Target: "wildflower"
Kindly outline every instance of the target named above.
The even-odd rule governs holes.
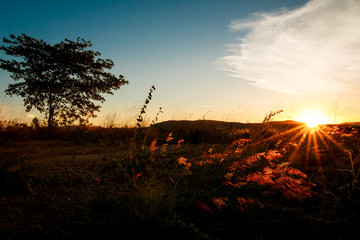
[[[165,156],[165,153],[167,149],[168,144],[167,143],[163,144],[163,145],[161,149],[162,156]]]
[[[249,139],[241,138],[240,139],[233,141],[231,145],[237,145],[241,147],[245,145],[245,143],[246,143],[250,141]]]
[[[244,206],[246,203],[246,199],[241,197],[239,197],[238,199],[237,197],[238,204],[239,202],[240,210],[243,211],[244,211]]]
[[[247,139],[240,139],[233,141],[227,148],[224,152],[223,155],[224,157],[228,156],[228,155],[233,153],[237,154],[241,154],[242,150],[242,148],[245,144],[245,143],[250,141]]]
[[[200,166],[204,165],[205,163],[205,161],[201,160],[202,161],[198,161],[196,164]]]
[[[232,172],[237,170],[236,169],[240,166],[240,162],[238,161],[236,161],[232,163],[227,169],[228,170]]]
[[[283,156],[279,151],[275,150],[269,150],[266,155],[266,159],[270,161],[276,160],[277,159],[283,157]]]
[[[225,174],[224,177],[225,179],[229,180],[233,177],[234,173],[235,172],[229,172]]]
[[[167,137],[166,142],[167,143],[173,140],[172,133],[171,131]]]
[[[178,140],[178,141],[175,148],[177,149],[181,148],[181,143],[185,141],[182,139],[180,140]]]
[[[207,163],[211,165],[214,164],[214,160],[210,159],[207,159],[206,162]]]
[[[234,153],[240,155],[242,153],[243,149],[238,147],[238,148],[235,149]]]
[[[259,160],[261,157],[265,155],[265,153],[259,153],[252,156],[248,157],[241,162],[242,161],[236,161],[231,164],[228,168],[229,171],[236,171],[238,169],[244,169],[250,167],[251,164]]]
[[[235,186],[233,187],[240,188],[244,186],[248,184],[245,182],[240,181],[232,185]]]
[[[301,201],[306,198],[312,196],[311,186],[313,186],[312,184],[306,185],[304,184],[304,180],[302,179],[295,179],[287,176],[283,176],[276,180],[276,185],[274,185],[274,189],[279,190],[282,192],[284,197],[288,200],[296,200]]]
[[[151,154],[150,159],[151,161],[155,161],[154,154],[156,149],[156,145],[157,139],[155,139],[155,141],[154,139],[150,145],[150,150]]]
[[[274,176],[266,169],[264,173],[259,172],[250,174],[246,176],[246,181],[248,182],[252,182],[256,183],[260,185],[273,185],[274,183],[274,181],[272,179]]]
[[[253,163],[261,159],[261,157],[265,156],[265,154],[263,151],[262,153],[258,153],[252,156],[247,157],[244,161],[246,164],[246,165],[250,166]]]
[[[181,157],[176,161],[178,161],[178,165],[186,165],[187,163],[187,158]]]
[[[289,167],[287,170],[287,174],[296,176],[304,178],[307,178],[307,175],[299,170],[297,169],[296,169]]]
[[[150,145],[150,152],[153,152],[151,153],[155,152],[156,148],[157,139],[155,138]]]
[[[242,211],[244,211],[244,207],[251,205],[257,204],[262,208],[265,206],[257,200],[255,199],[246,199],[242,197],[238,197],[237,200],[239,204],[241,212]]]
[[[193,173],[190,171],[190,167],[192,166],[192,164],[188,162],[187,164],[186,162],[185,168],[186,169],[184,169],[186,174],[189,175],[190,175]]]
[[[215,197],[212,199],[212,203],[219,209],[223,208],[221,207],[226,207],[226,201],[228,201],[228,198],[224,197]]]
[[[304,180],[307,176],[299,170],[288,166],[290,163],[279,164],[276,168],[265,167],[262,172],[253,173],[248,175],[244,178],[247,182],[252,182],[261,185],[266,185],[272,187],[274,190],[282,192],[283,196],[288,200],[296,200],[301,201],[306,198],[312,196],[313,192],[311,191],[311,187],[316,185],[311,182],[308,182]],[[292,176],[301,177],[299,178],[295,178]]]
[[[224,186],[233,186],[234,184],[228,180],[224,179],[223,179],[220,184]]]
[[[265,167],[263,170],[264,174],[267,174],[268,175],[272,173],[272,169],[268,167]]]

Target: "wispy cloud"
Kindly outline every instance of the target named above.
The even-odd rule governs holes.
[[[231,47],[231,55],[225,56],[221,61],[226,70],[231,71],[231,75],[244,79],[259,87],[279,92],[294,94],[300,94],[307,93],[312,94],[326,91],[339,90],[356,86],[360,83],[360,0],[311,0],[304,6],[294,10],[283,9],[273,12],[257,13],[251,18],[232,21],[230,28],[235,31],[248,30],[247,34],[236,44]]]

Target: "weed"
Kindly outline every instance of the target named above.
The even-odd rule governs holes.
[[[280,114],[284,110],[280,110],[275,112],[270,112],[270,113],[266,115],[262,123],[263,124],[258,125],[255,129],[251,134],[250,138],[251,138],[253,142],[256,142],[260,140],[265,139],[274,134],[273,130],[271,129],[269,124],[272,118],[276,115]],[[277,133],[276,131],[275,133]]]
[[[110,113],[106,115],[103,125],[104,128],[112,129],[112,128],[116,127],[117,115],[116,113]]]
[[[360,189],[358,186],[359,181],[360,169],[354,162],[353,158],[353,154],[351,151],[347,150],[346,151],[346,152],[349,156],[349,158],[351,169],[342,170],[345,171],[350,172],[351,176],[351,182],[340,188],[346,188],[347,190],[347,199],[353,198],[352,197],[355,189]]]
[[[307,135],[299,128],[291,131],[289,136],[283,134],[287,126],[270,124],[271,119],[277,112],[268,114],[261,125],[243,125],[239,128],[225,128],[213,122],[199,122],[197,126],[171,128],[166,132],[157,132],[156,139],[152,134],[153,128],[145,128],[142,121],[136,121],[140,125],[133,129],[123,129],[111,128],[111,132],[106,129],[82,126],[81,130],[74,127],[55,129],[64,142],[74,137],[84,145],[78,145],[74,148],[85,147],[93,138],[103,147],[106,157],[99,156],[91,167],[78,166],[75,157],[64,168],[63,161],[48,163],[41,170],[56,166],[46,177],[39,179],[29,174],[27,159],[16,156],[1,160],[0,175],[1,203],[6,211],[0,221],[5,227],[0,233],[4,235],[18,231],[18,225],[26,229],[21,233],[30,233],[36,226],[36,235],[69,238],[93,237],[109,237],[114,234],[123,236],[155,238],[165,237],[169,238],[210,239],[290,239],[295,237],[321,239],[325,236],[342,239],[350,232],[353,239],[358,235],[359,198],[358,193],[359,166],[358,127],[328,127],[330,138]],[[154,88],[152,87],[138,118],[144,120]],[[312,158],[314,164],[304,168],[302,163]],[[8,196],[23,198],[14,204]],[[318,149],[307,143],[317,140]],[[33,191],[32,196],[25,199],[23,194]],[[152,124],[155,124],[162,109],[160,109]],[[24,129],[40,132],[40,128]],[[297,142],[295,136],[299,137],[304,144]],[[111,143],[109,138],[120,139]],[[296,158],[291,157],[295,151]]]
[[[230,144],[223,152],[216,152],[211,148],[200,156],[182,156],[181,147],[182,139],[175,144],[169,145],[174,139],[171,131],[164,143],[158,147],[156,139],[148,147],[144,146],[141,152],[147,154],[136,158],[147,159],[147,163],[142,167],[142,171],[134,175],[132,185],[135,190],[132,196],[131,207],[139,217],[148,219],[171,218],[178,215],[183,219],[192,219],[199,214],[210,214],[214,217],[231,212],[245,212],[268,207],[280,202],[279,197],[284,202],[301,202],[316,194],[312,188],[316,185],[307,179],[307,175],[285,162],[283,153],[276,149],[263,152],[259,152],[249,155],[248,147],[254,143],[254,139],[239,139]],[[204,224],[200,217],[199,224]],[[256,136],[260,137],[263,131]],[[194,214],[194,209],[199,212]]]
[[[144,120],[143,116],[146,112],[148,105],[152,99],[152,94],[154,90],[155,92],[156,88],[153,86],[152,86],[149,91],[148,96],[146,99],[144,104],[142,108],[141,109],[139,116],[137,118],[137,127],[140,128],[143,126],[143,120]]]

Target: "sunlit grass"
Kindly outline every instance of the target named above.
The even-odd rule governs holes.
[[[299,221],[309,224],[309,220],[321,226],[333,226],[326,218],[328,214],[335,214],[337,219],[341,219],[343,211],[334,212],[334,208],[345,208],[338,199],[351,198],[356,200],[359,174],[358,166],[359,160],[356,129],[324,125],[313,127],[300,123],[285,124],[271,123],[267,117],[263,123],[232,130],[221,129],[221,134],[217,133],[216,125],[175,128],[169,132],[158,132],[152,136],[151,128],[139,128],[135,139],[131,136],[135,133],[129,129],[122,134],[117,132],[115,114],[109,116],[107,123],[109,129],[98,128],[79,129],[75,132],[81,143],[73,147],[78,148],[88,145],[93,136],[103,136],[100,143],[106,148],[106,155],[95,164],[86,168],[70,164],[52,173],[44,179],[12,166],[0,168],[5,177],[12,175],[16,179],[26,179],[22,183],[30,184],[27,192],[58,200],[62,205],[59,195],[63,194],[74,207],[65,209],[70,212],[79,204],[84,219],[117,228],[123,232],[135,234],[135,231],[115,224],[130,221],[138,233],[148,225],[160,232],[167,229],[187,230],[191,236],[207,234],[215,239],[236,239],[240,236],[245,239],[260,239],[264,236],[271,238],[273,231],[285,220],[291,230],[303,228]],[[70,217],[65,219],[69,227],[77,227],[84,232],[94,226],[85,221],[79,226]],[[118,149],[117,144],[122,146],[122,155],[117,155],[109,149]],[[11,178],[3,188],[16,187],[15,182]],[[340,165],[344,168],[340,171],[333,165],[340,162],[349,163]],[[353,150],[347,145],[345,140],[355,145]],[[193,140],[187,136],[197,137],[196,145]],[[104,135],[113,140],[105,141]],[[130,148],[130,143],[134,144],[135,148]],[[312,209],[322,209],[321,213]],[[316,230],[310,229],[309,235]],[[43,231],[49,231],[46,225]],[[35,214],[46,214],[40,211]],[[54,210],[54,215],[60,213]]]

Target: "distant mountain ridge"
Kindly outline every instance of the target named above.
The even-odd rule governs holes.
[[[152,128],[156,128],[160,130],[170,131],[178,127],[184,128],[199,127],[213,127],[219,129],[243,128],[250,128],[258,125],[262,123],[250,123],[234,122],[230,122],[214,120],[170,120],[158,123],[151,126]],[[292,120],[285,120],[283,121],[273,121],[269,122],[271,126],[278,127],[293,127],[306,124],[305,123]],[[344,122],[346,123],[332,124],[326,124],[329,125],[360,125],[360,122]]]
[[[154,124],[151,128],[156,128],[161,130],[170,131],[175,128],[178,127],[186,128],[193,127],[200,127],[204,126],[209,127],[213,127],[219,129],[242,128],[253,127],[258,125],[262,123],[248,123],[234,122],[230,122],[214,120],[168,120],[170,121],[166,121]],[[271,125],[275,125],[279,126],[284,125],[284,126],[295,125],[301,125],[305,123],[303,123],[291,120],[288,120],[284,121],[274,121],[270,122]]]

